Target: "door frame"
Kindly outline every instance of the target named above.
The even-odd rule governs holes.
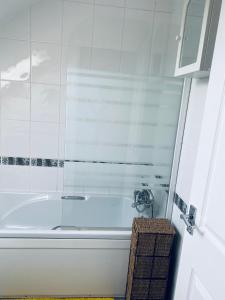
[[[174,150],[172,166],[170,180],[168,197],[166,211],[166,218],[170,220],[172,220],[173,207],[174,203],[174,197],[176,190],[176,186],[178,173],[182,147],[183,141],[186,122],[188,109],[189,99],[191,88],[192,79],[190,78],[185,78],[184,80],[182,96],[178,121],[178,125],[177,130]]]

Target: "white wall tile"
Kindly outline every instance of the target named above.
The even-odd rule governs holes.
[[[124,7],[125,5],[125,0],[95,0],[95,4],[98,5],[106,5],[113,6]]]
[[[62,70],[61,68],[62,76],[62,83],[69,83],[74,82],[77,78],[77,73],[88,70],[90,67],[91,47],[79,46],[73,45],[75,46],[63,46],[62,53]]]
[[[32,43],[32,72],[31,70],[32,76],[32,82],[37,83],[55,84],[59,84],[60,82],[60,48],[59,46],[54,44],[40,43]]]
[[[124,37],[123,46],[123,50],[133,51],[137,52],[139,51],[141,52],[144,48],[150,49],[151,45],[151,41],[153,28],[153,14],[152,12],[136,10],[128,9],[126,10],[125,19]]]
[[[123,26],[124,8],[101,6],[95,6],[95,19],[94,34],[93,45],[95,48],[112,49],[120,50],[121,48],[122,30]]]
[[[9,81],[1,81],[0,95],[1,101],[1,115],[3,119],[28,120],[30,120],[30,91],[29,84],[21,82]]]
[[[58,175],[57,186],[57,190],[62,192],[64,189],[64,168],[58,168]]]
[[[31,122],[31,157],[35,157],[56,159],[58,156],[58,124],[54,123],[35,122]]]
[[[29,190],[30,176],[29,167],[17,166],[0,166],[0,190],[3,191],[11,191],[9,192],[16,191],[27,191]]]
[[[5,39],[0,39],[0,78],[6,80],[10,80],[25,81],[29,79],[30,75],[30,61],[29,46],[28,42],[24,41],[11,40]]]
[[[124,37],[122,51],[121,71],[125,73],[142,74],[147,74],[150,57],[150,53],[152,44],[153,20],[153,13],[149,11],[143,11],[139,10],[127,9],[126,11],[125,20]]]
[[[140,55],[141,54],[130,51],[124,51],[122,52],[121,65],[121,69],[120,67],[121,73],[125,74],[140,75],[144,75],[148,74],[148,66],[149,62],[148,61],[148,57],[144,56],[140,56]],[[140,60],[142,60],[142,62],[140,65]],[[142,59],[145,58],[144,60]]]
[[[61,88],[61,94],[60,105],[60,109],[59,120],[60,124],[65,124],[66,122],[66,109],[67,93],[67,85],[62,85]]]
[[[155,6],[156,11],[171,12],[173,12],[174,8],[174,0],[156,0],[156,8]],[[184,3],[181,3],[181,7],[183,4]]]
[[[171,64],[175,66],[175,62],[174,57],[171,60],[169,55],[170,53],[168,48],[169,44],[169,39],[172,38],[169,34],[170,34],[171,26],[171,14],[169,14],[161,12],[157,12],[155,15],[155,24],[153,34],[150,69],[150,74],[154,76],[160,76],[158,75],[165,76],[166,74],[166,70],[170,69],[172,68]],[[174,43],[176,43],[175,41],[174,39]],[[174,74],[170,74],[170,76],[172,75]]]
[[[60,42],[61,38],[62,20],[62,2],[59,0],[42,0],[32,5],[31,10],[31,40],[40,42]]]
[[[64,9],[63,32],[63,44],[73,44],[81,46],[91,46],[93,27],[93,11],[94,7],[93,5],[83,4],[77,2],[73,2],[65,1],[64,4]]]
[[[92,61],[91,66],[93,70],[104,72],[107,74],[113,72],[119,72],[120,64],[120,51],[117,50],[93,48],[92,55]]]
[[[29,157],[29,122],[27,121],[5,120],[1,120],[1,149],[2,155],[7,156],[16,156]]]
[[[59,143],[58,158],[60,159],[64,159],[65,157],[65,124],[60,124],[59,127]]]
[[[60,86],[54,85],[36,84],[32,84],[31,91],[31,121],[50,122],[54,122],[58,123],[59,121],[59,115],[60,97],[61,99],[60,90]]]
[[[154,10],[154,1],[156,0],[125,0],[127,1],[126,6],[129,8],[141,9],[146,10]]]
[[[1,10],[0,19],[0,37],[3,38],[8,38],[24,40],[28,40],[29,36],[29,6],[27,5],[23,5],[23,2],[20,0],[14,1],[16,0],[0,0],[0,12]],[[6,4],[7,1],[7,6]]]
[[[58,168],[54,167],[30,167],[30,176],[32,179],[30,182],[30,190],[33,191],[41,192],[44,191],[57,191],[58,170]]]

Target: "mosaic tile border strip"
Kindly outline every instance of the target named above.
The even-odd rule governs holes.
[[[153,165],[152,163],[148,163],[126,162],[119,162],[103,161],[99,161],[71,160],[54,159],[38,158],[16,157],[14,157],[0,156],[0,165],[5,166],[25,166],[30,167],[28,166],[37,167],[49,167],[60,168],[64,168],[66,162],[67,163],[73,163],[104,164],[112,164],[134,166],[145,166],[152,167]],[[170,184],[166,183],[159,183],[159,187],[168,189]],[[161,179],[165,176],[159,175],[153,175],[155,179]],[[148,183],[143,183],[144,182],[141,183],[142,187],[148,187]]]
[[[112,161],[107,161],[85,160],[63,160],[57,159],[35,158],[13,157],[9,157],[3,156],[1,157],[0,158],[0,164],[5,165],[7,165],[30,166],[28,165],[40,167],[42,166],[45,167],[64,167],[65,162],[66,163],[78,163],[99,164],[106,164],[117,165],[138,166],[143,166],[152,167],[156,166],[167,167],[169,166],[166,164],[158,164],[160,163],[154,164],[150,162],[134,162]],[[162,176],[160,175],[156,175],[157,180],[162,178]]]
[[[43,167],[55,167],[64,168],[66,162],[67,163],[73,163],[104,164],[115,164],[119,165],[138,166],[145,166],[152,167],[155,165],[151,163],[124,162],[118,161],[119,162],[105,161],[99,161],[71,160],[50,159],[42,158],[36,158],[16,157],[12,157],[0,156],[0,165],[17,166],[22,166]],[[165,188],[169,188],[169,184],[167,183],[159,183],[160,187]],[[158,175],[154,175],[155,179],[162,179],[163,177],[164,176]],[[149,185],[146,183],[142,183],[143,188],[144,187]]]
[[[2,157],[1,160],[1,164],[4,165],[14,165],[29,166],[30,164],[30,160],[29,158],[13,157]]]
[[[31,166],[36,166],[41,167],[39,166],[50,167],[58,167],[58,160],[50,159],[35,158],[31,158]]]
[[[33,158],[15,157],[10,157],[2,156],[4,157],[0,157],[0,164],[2,165],[21,166],[27,166],[46,167],[64,167],[64,160],[53,159],[37,158]]]

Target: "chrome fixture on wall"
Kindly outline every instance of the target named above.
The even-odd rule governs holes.
[[[153,207],[155,199],[153,193],[151,189],[145,189],[141,190],[135,190],[134,193],[134,202],[132,205],[133,208],[137,208],[136,209],[139,213],[143,213],[147,209],[151,209],[151,215],[152,219],[154,216],[154,212]]]

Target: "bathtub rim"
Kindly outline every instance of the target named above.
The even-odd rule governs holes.
[[[131,240],[131,230],[88,230],[83,229],[81,230],[49,230],[51,229],[45,230],[18,230],[4,229],[0,229],[0,239],[11,239],[9,238],[16,239],[68,239],[72,239],[103,240]]]

